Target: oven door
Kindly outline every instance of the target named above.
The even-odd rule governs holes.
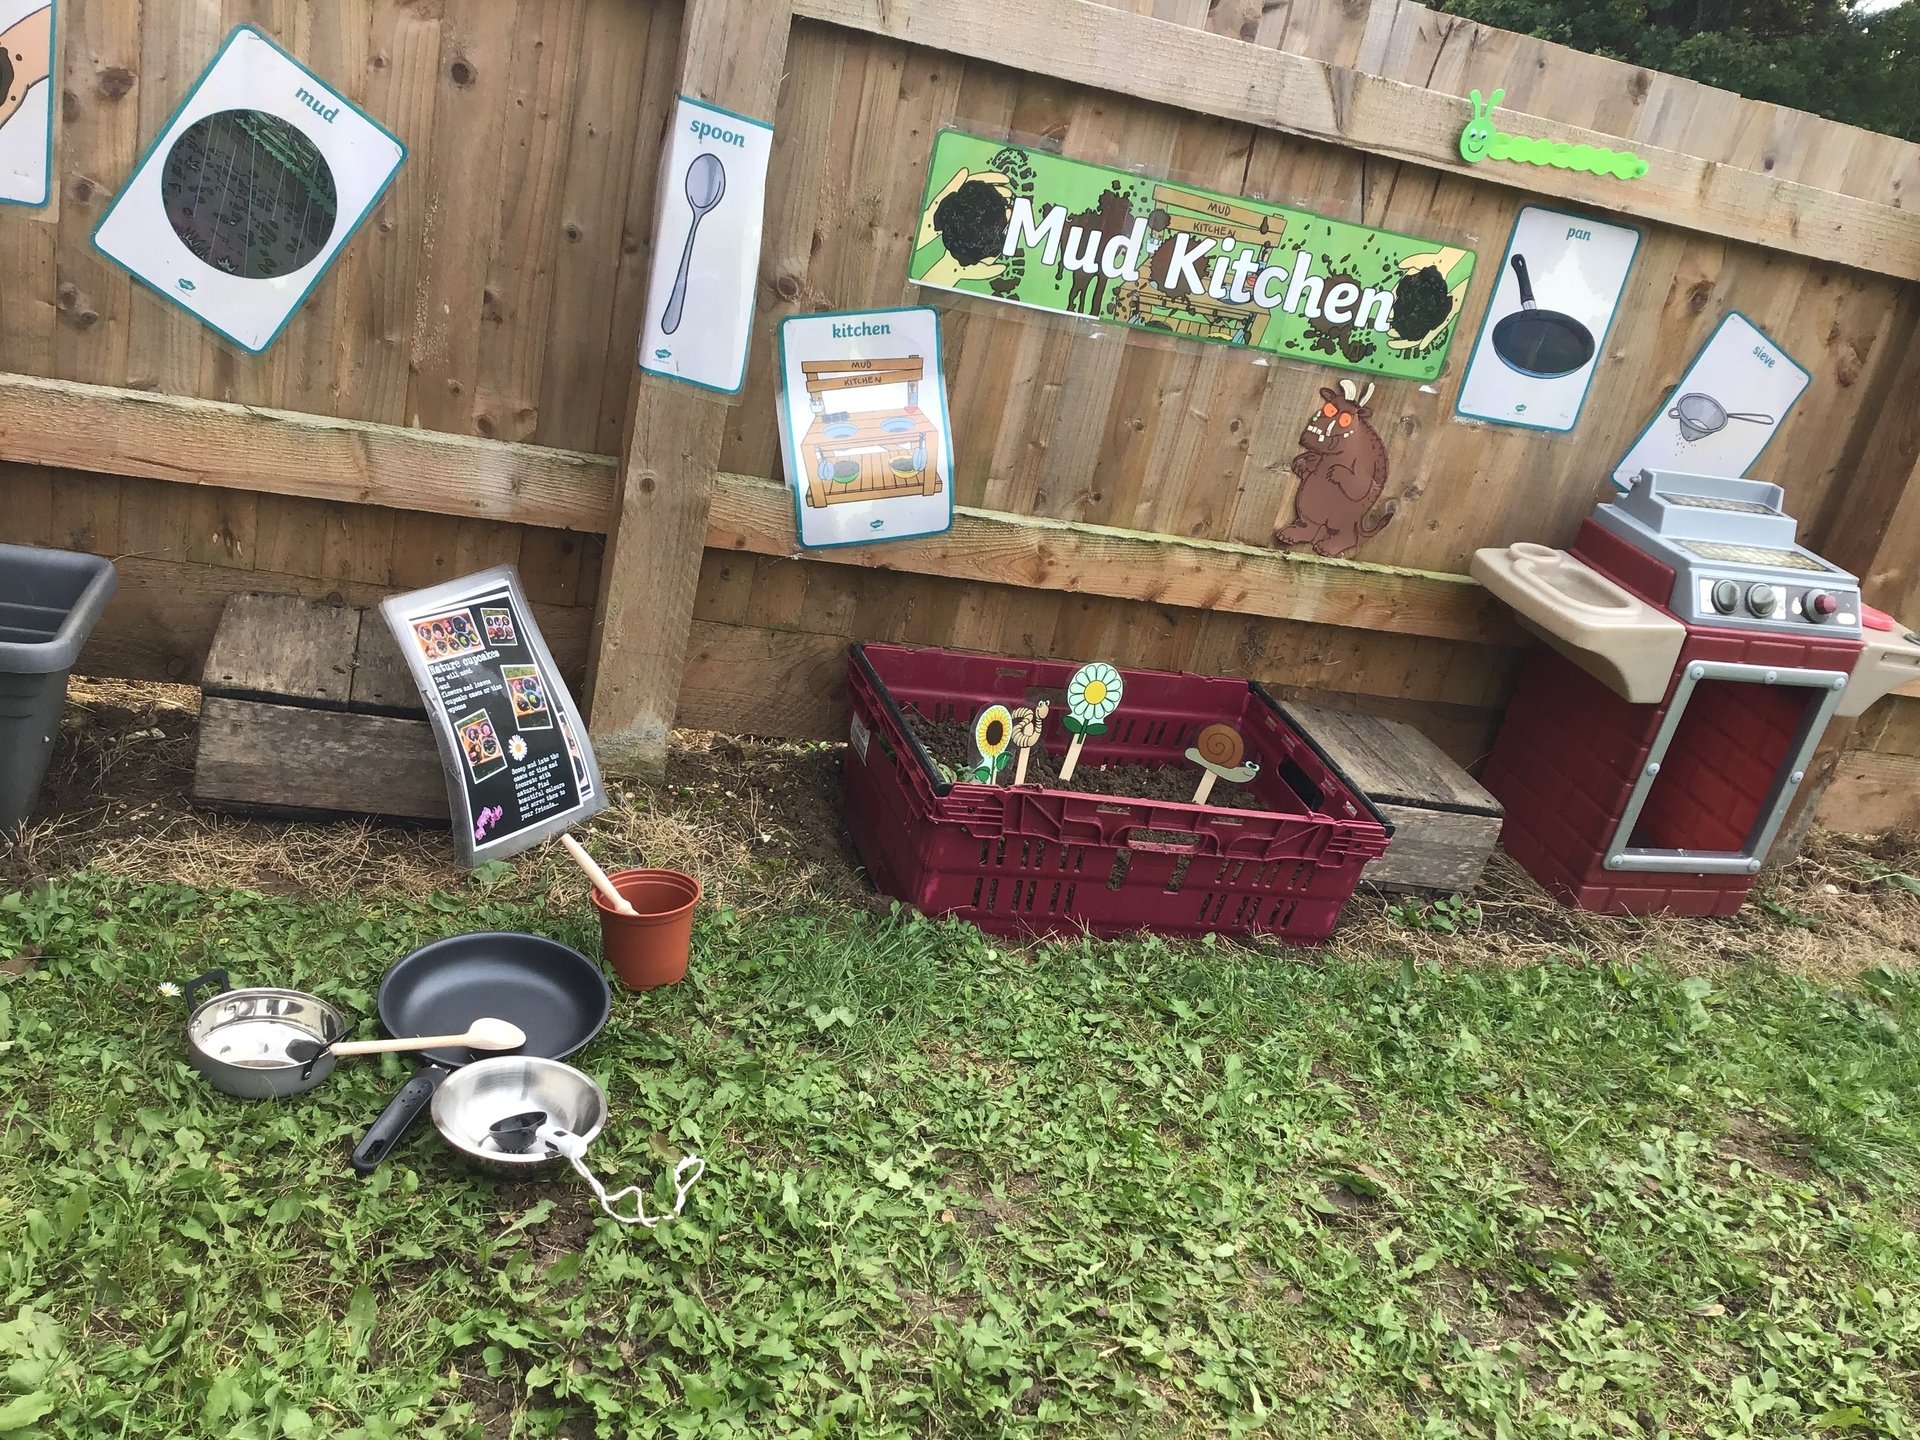
[[[1759,870],[1805,775],[1807,765],[1848,683],[1845,672],[1694,660],[1685,666],[1607,852],[1606,867],[1611,871],[1704,874],[1752,874]]]

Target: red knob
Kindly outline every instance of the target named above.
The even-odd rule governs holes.
[[[1810,597],[1810,604],[1815,613],[1823,617],[1830,617],[1837,613],[1839,607],[1839,603],[1836,597],[1829,593],[1821,592]]]

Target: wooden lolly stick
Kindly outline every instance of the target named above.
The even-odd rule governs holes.
[[[1191,803],[1198,805],[1206,803],[1218,778],[1218,773],[1208,768],[1205,770],[1192,799]]]
[[[563,833],[560,838],[564,848],[577,866],[587,875],[597,889],[618,914],[634,917],[638,913],[621,894],[601,867],[571,834]]]
[[[1063,784],[1071,780],[1086,737],[1081,733],[1075,733],[1062,765],[1059,775],[1059,780]]]
[[[1023,747],[1018,750],[1014,775],[1012,783],[1015,787],[1024,784],[1031,751],[1030,747]]]

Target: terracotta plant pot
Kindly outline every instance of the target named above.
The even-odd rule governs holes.
[[[613,872],[608,878],[639,915],[631,917],[618,914],[596,890],[591,895],[601,923],[604,955],[625,988],[647,990],[677,982],[685,975],[688,963],[694,910],[704,893],[698,879],[674,870],[641,868]]]

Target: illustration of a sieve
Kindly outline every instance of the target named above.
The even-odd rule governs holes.
[[[1731,413],[1713,397],[1696,391],[1681,395],[1667,416],[1677,421],[1683,441],[1691,443],[1720,432],[1732,420],[1771,425],[1775,423],[1775,416],[1754,413]]]

